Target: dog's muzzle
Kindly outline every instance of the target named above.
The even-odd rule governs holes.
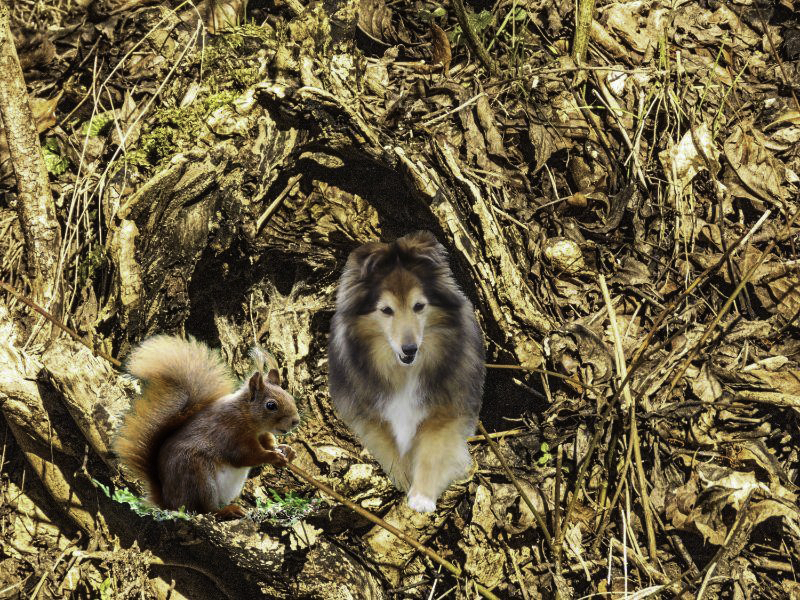
[[[419,347],[415,344],[407,344],[401,346],[402,354],[398,355],[401,362],[408,365],[412,363],[416,356]]]

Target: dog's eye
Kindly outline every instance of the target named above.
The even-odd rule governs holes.
[[[419,302],[413,306],[413,311],[418,313],[422,311],[425,307],[425,303]]]
[[[381,309],[381,311],[384,314],[389,316],[393,315],[393,311],[394,312],[392,308],[388,306],[385,307]]]
[[[278,406],[276,402],[274,401],[268,401],[266,404],[266,408],[271,411],[273,411],[277,410]]]

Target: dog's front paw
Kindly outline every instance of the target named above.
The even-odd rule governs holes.
[[[409,493],[407,500],[409,507],[418,512],[425,513],[436,511],[436,500],[429,497],[418,493]]]

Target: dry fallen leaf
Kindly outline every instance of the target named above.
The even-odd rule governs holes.
[[[704,123],[686,132],[678,144],[671,145],[664,151],[659,154],[665,173],[677,192],[681,192],[697,174],[704,170],[709,170],[714,176],[719,170],[719,151],[715,146],[711,132],[707,124]]]
[[[606,26],[616,35],[624,39],[633,50],[643,54],[658,38],[657,33],[651,31],[647,28],[639,27],[640,19],[638,12],[644,5],[640,2],[625,2],[621,3],[614,3],[606,7],[604,14]]]
[[[785,177],[785,168],[775,157],[771,151],[767,149],[765,140],[762,134],[756,130],[752,122],[745,122],[735,125],[732,132],[724,142],[724,148],[725,156],[741,182],[748,190],[764,201],[775,203],[783,203],[787,196],[787,192],[781,187]]]
[[[446,33],[435,23],[431,23],[432,44],[431,45],[433,65],[441,65],[445,77],[449,74],[450,65],[452,57],[450,43]]]
[[[696,377],[693,377],[690,382],[693,393],[704,402],[712,403],[719,399],[722,395],[723,390],[721,384],[711,371],[706,361],[701,367]]]
[[[51,64],[55,58],[56,54],[56,49],[49,37],[40,33],[38,33],[24,40],[22,44],[17,46],[19,61],[21,69],[26,72],[33,68],[40,67],[45,67]]]
[[[543,253],[550,263],[556,273],[564,273],[570,275],[580,274],[586,267],[580,246],[573,241],[565,238],[549,238],[543,244]]]
[[[751,496],[769,500],[773,495],[769,487],[757,480],[754,472],[742,472],[709,463],[698,464],[694,476],[685,484],[668,493],[666,514],[675,528],[698,531],[709,543],[719,546],[725,543],[730,522],[725,513],[725,509],[740,510]],[[749,506],[750,517],[755,519],[755,524],[771,516],[786,515],[777,510],[773,502],[763,509],[755,510],[756,503]],[[789,494],[785,489],[780,495]]]
[[[608,380],[614,371],[613,363],[607,346],[598,334],[584,326],[577,324],[573,324],[564,331],[554,332],[547,340],[547,346],[549,350],[549,357],[558,370],[566,374],[581,377],[584,372],[590,377],[589,383],[595,384]]]
[[[541,124],[531,120],[528,127],[528,136],[531,146],[534,150],[535,154],[535,164],[533,169],[533,173],[538,172],[547,162],[554,153],[562,149],[570,147],[573,144],[564,138],[557,135],[553,128],[547,124]]]
[[[393,22],[393,11],[384,0],[359,0],[358,19],[358,29],[375,42],[386,46],[390,46],[398,43],[411,44],[411,41],[402,29],[398,31]]]

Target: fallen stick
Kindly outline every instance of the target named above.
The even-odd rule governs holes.
[[[409,545],[446,569],[456,577],[462,577],[463,573],[461,568],[448,561],[432,550],[417,541],[376,515],[349,500],[325,484],[315,479],[303,469],[292,463],[287,463],[286,468],[305,481],[375,524],[385,529]],[[500,600],[490,590],[475,582],[477,591],[482,597],[492,600]]]

